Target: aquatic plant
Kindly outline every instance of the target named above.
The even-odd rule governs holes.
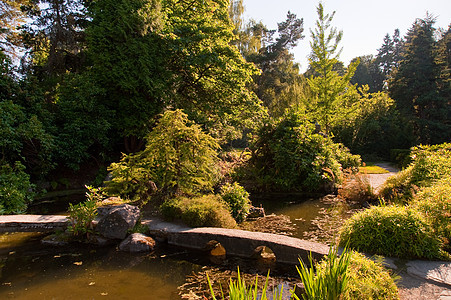
[[[69,222],[70,224],[68,228],[70,232],[76,236],[80,236],[95,232],[94,231],[93,222],[97,214],[97,209],[96,202],[92,200],[87,200],[87,201],[73,205],[71,202],[69,205]]]
[[[296,268],[305,288],[305,293],[303,296],[304,300],[311,299],[325,300],[328,299],[332,300],[339,299],[347,290],[349,280],[347,270],[350,264],[351,253],[345,249],[342,254],[338,257],[336,247],[331,247],[328,254],[318,268],[316,274],[313,267],[314,263],[311,254],[309,256],[309,262],[310,268],[307,267],[301,259],[300,262],[300,267],[296,267]],[[295,299],[299,299],[296,295]]]
[[[269,270],[266,278],[264,286],[260,293],[258,290],[258,276],[256,276],[254,284],[247,286],[245,280],[241,278],[239,268],[236,282],[230,279],[228,292],[230,300],[267,300],[269,299],[266,293],[268,289],[269,277]],[[274,288],[271,299],[276,300],[282,300],[283,287],[279,290],[278,288]],[[217,300],[209,277],[207,272],[207,279],[209,287],[213,300]],[[225,296],[223,292],[221,287],[221,299],[225,300]]]

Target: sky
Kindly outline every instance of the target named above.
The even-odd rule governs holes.
[[[395,29],[399,29],[402,37],[404,36],[417,18],[424,18],[427,11],[438,19],[434,27],[448,28],[451,21],[451,0],[371,0],[323,0],[323,5],[326,13],[336,12],[331,25],[344,32],[340,45],[343,49],[340,59],[347,65],[354,57],[371,54],[376,55],[383,42],[384,36],[388,33],[392,36]],[[297,47],[291,50],[295,57],[295,61],[301,63],[301,71],[305,71],[308,66],[308,56],[310,52],[310,29],[314,28],[317,17],[316,8],[318,4],[318,0],[244,0],[245,11],[244,18],[263,22],[269,29],[277,29],[277,24],[285,20],[288,10],[304,20],[304,32],[305,38],[299,41]]]

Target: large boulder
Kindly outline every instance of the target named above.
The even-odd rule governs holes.
[[[140,211],[137,207],[127,204],[123,204],[121,205],[115,206],[108,210],[108,211],[99,221],[96,228],[97,232],[101,235],[107,238],[112,239],[123,239],[127,236],[127,232],[134,227],[140,216]]]
[[[139,233],[134,233],[130,235],[127,238],[121,242],[119,246],[119,250],[129,252],[144,252],[153,251],[153,250],[155,246],[155,240],[143,234]]]

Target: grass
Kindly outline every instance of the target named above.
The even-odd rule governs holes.
[[[389,173],[389,171],[379,166],[371,164],[367,164],[364,166],[359,167],[359,171],[360,173],[369,174],[382,174]]]

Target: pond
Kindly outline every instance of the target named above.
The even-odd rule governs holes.
[[[85,245],[57,248],[53,248],[41,245],[39,241],[43,235],[26,233],[0,234],[0,299],[101,299],[105,298],[116,299],[179,299],[177,287],[184,283],[186,276],[201,269],[201,266],[183,259],[187,254],[179,249],[159,249],[152,254],[134,255],[117,251],[114,247],[96,247]]]
[[[243,273],[265,274],[270,267],[272,275],[284,281],[288,278],[296,277],[294,266],[261,264],[254,260],[241,260],[237,258],[229,258],[218,266],[211,263],[204,254],[191,252],[161,244],[152,254],[132,254],[119,252],[115,247],[96,247],[82,244],[59,248],[54,248],[40,244],[41,234],[31,233],[0,234],[0,299],[143,299],[180,299],[178,287],[186,283],[190,275],[219,267],[221,273],[225,270],[237,270],[238,265]],[[262,203],[267,212],[288,215],[296,227],[292,235],[303,239],[315,227],[314,221],[330,208],[331,204],[321,199],[297,199],[288,197],[277,201],[270,201],[266,199],[258,199],[258,204]],[[194,284],[199,284],[194,280]]]

